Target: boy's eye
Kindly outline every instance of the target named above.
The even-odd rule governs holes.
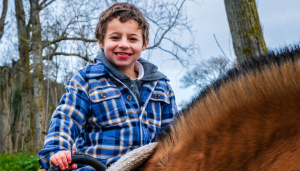
[[[136,38],[130,38],[130,40],[135,41],[139,40]]]
[[[111,39],[118,39],[120,38],[116,36],[112,36]]]

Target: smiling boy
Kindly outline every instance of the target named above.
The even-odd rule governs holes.
[[[133,5],[125,3],[116,3],[101,14],[96,28],[95,35],[102,50],[96,58],[95,63],[81,70],[67,82],[66,87],[67,92],[63,96],[58,107],[54,112],[51,121],[47,137],[45,139],[44,148],[39,152],[40,159],[39,161],[43,169],[48,169],[49,165],[54,164],[64,170],[76,169],[78,167],[75,163],[70,167],[72,148],[76,138],[76,152],[91,155],[107,165],[109,165],[119,159],[120,156],[132,150],[156,140],[157,132],[163,127],[167,126],[171,122],[178,111],[175,102],[174,93],[169,84],[167,77],[158,71],[156,66],[140,57],[142,51],[146,49],[149,41],[148,35],[149,31],[148,23],[140,11]],[[82,166],[77,170],[93,170],[88,166]]]

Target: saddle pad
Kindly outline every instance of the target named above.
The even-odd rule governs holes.
[[[111,165],[107,170],[108,171],[131,171],[137,168],[147,160],[155,151],[157,143],[151,143],[146,145],[129,152],[122,156],[121,157],[121,158]]]

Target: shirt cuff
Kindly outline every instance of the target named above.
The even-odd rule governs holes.
[[[50,155],[48,154],[44,156],[39,159],[38,161],[41,166],[40,170],[41,169],[47,169],[45,170],[49,169],[50,165],[49,164],[50,159]]]

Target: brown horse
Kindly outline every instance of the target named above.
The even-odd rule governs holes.
[[[156,151],[152,156],[139,170],[153,171],[154,170],[174,171],[197,170],[205,171],[218,170],[300,170],[300,48],[298,46],[293,48],[287,48],[279,52],[273,53],[247,61],[241,65],[231,70],[225,75],[201,92],[199,96],[185,109],[178,116],[168,132],[159,138]]]

